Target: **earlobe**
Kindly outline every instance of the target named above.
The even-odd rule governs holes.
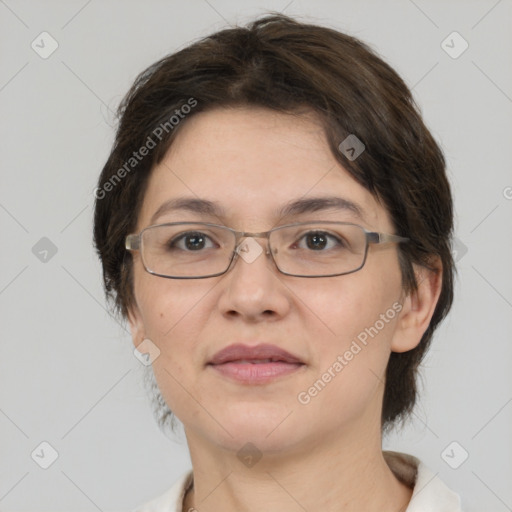
[[[420,342],[422,337],[429,325],[439,298],[442,286],[442,266],[441,262],[438,258],[432,268],[419,267],[415,267],[415,274],[418,285],[416,290],[409,292],[403,299],[403,307],[397,322],[397,325],[390,348],[394,352],[404,352],[414,349]]]
[[[143,319],[137,304],[134,304],[129,307],[128,312],[128,321],[130,328],[133,343],[136,348],[141,340],[145,339],[145,331]]]

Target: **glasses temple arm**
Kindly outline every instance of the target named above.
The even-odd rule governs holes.
[[[391,234],[374,232],[370,232],[368,235],[368,239],[369,243],[393,243],[406,242],[410,240],[409,238]]]

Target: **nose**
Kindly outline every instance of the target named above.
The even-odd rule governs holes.
[[[223,275],[221,295],[218,302],[218,306],[223,315],[231,317],[237,317],[253,322],[265,320],[276,320],[285,316],[290,309],[290,296],[286,287],[282,282],[282,276],[275,266],[267,249],[268,245],[263,245],[262,240],[258,241],[254,238],[246,238],[239,243],[233,265],[227,273]]]

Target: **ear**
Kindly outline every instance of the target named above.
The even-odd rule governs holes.
[[[136,348],[146,337],[145,334],[145,330],[143,318],[138,306],[135,302],[129,306],[128,313],[128,321],[130,328],[133,343]]]
[[[411,292],[403,297],[402,304],[403,306],[398,319],[397,325],[390,348],[394,352],[405,352],[413,349],[419,344],[424,333],[428,327],[439,298],[442,286],[442,264],[440,258],[437,257],[430,263],[429,268],[414,265],[414,270],[418,285],[417,290]]]

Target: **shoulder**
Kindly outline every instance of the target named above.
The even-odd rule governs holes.
[[[398,452],[384,451],[384,457],[390,468],[398,479],[413,489],[413,494],[406,512],[461,512],[461,505],[459,495],[449,489],[439,477],[434,472],[418,459],[414,456]]]
[[[131,512],[182,512],[182,508],[183,498],[186,490],[192,481],[192,469],[179,476],[181,477],[165,492],[152,500],[141,505]]]

